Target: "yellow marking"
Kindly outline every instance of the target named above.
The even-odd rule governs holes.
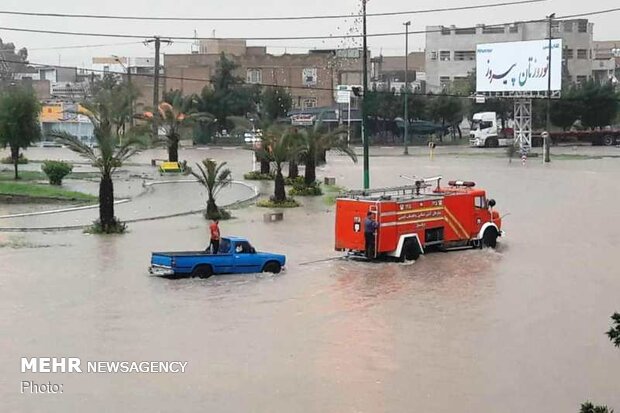
[[[462,237],[462,239],[468,239],[469,237],[466,230],[464,228],[461,224],[454,216],[448,208],[444,206],[444,209],[447,215],[456,225],[460,230],[462,232],[455,231],[458,235]]]

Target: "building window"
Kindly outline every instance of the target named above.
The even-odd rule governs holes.
[[[588,29],[588,21],[586,20],[579,20],[578,23],[578,32],[585,33],[587,33]]]
[[[566,48],[564,50],[564,59],[574,59],[574,49],[570,49]]]
[[[476,28],[474,27],[470,27],[472,28],[459,28],[455,30],[455,34],[460,35],[467,35],[476,34]]]
[[[445,88],[447,88],[450,84],[450,77],[448,76],[442,76],[439,78],[440,86],[440,87]]]
[[[580,59],[586,59],[588,58],[587,49],[578,49],[577,52],[577,58]]]
[[[514,24],[516,25],[511,25],[509,28],[509,32],[512,33],[518,33],[518,25]]]
[[[563,28],[564,32],[573,32],[573,22],[571,21],[567,21],[563,23]]]
[[[247,69],[247,71],[246,82],[252,84],[258,84],[262,83],[262,70],[258,69]]]
[[[560,27],[560,22],[556,20],[552,20],[551,25],[552,30],[557,31],[559,31]]]
[[[108,65],[104,66],[103,67],[103,71],[104,73],[108,73],[110,70],[110,66],[106,66]]]
[[[451,29],[446,27],[443,27],[442,25],[441,30],[441,34],[444,35],[450,35],[451,33]]]
[[[476,52],[474,51],[455,51],[454,54],[454,60],[457,61],[471,61],[475,60],[476,56]]]
[[[304,86],[313,86],[317,85],[317,80],[318,82],[317,75],[317,69],[315,68],[304,68],[302,72],[302,79]]]
[[[505,27],[503,26],[486,26],[484,27],[483,28],[483,34],[501,34],[505,33]]]
[[[317,107],[317,98],[313,97],[311,98],[302,98],[301,105],[302,109],[306,109],[313,108]]]
[[[580,76],[576,76],[576,80],[577,84],[583,84],[587,81],[588,77],[584,75],[578,75]]]
[[[433,61],[436,61],[437,59],[437,51],[431,51],[430,55],[430,59]]]
[[[451,52],[449,51],[440,51],[440,60],[443,61],[450,61],[450,56]]]

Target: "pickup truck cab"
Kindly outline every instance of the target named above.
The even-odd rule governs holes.
[[[218,254],[212,254],[208,251],[186,252],[153,252],[149,269],[150,274],[169,277],[194,277],[207,278],[215,274],[236,274],[265,272],[278,273],[284,268],[286,259],[284,255],[256,251],[246,239],[237,237],[227,237],[221,239]]]

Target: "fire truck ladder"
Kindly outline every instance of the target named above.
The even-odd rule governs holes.
[[[400,176],[406,179],[412,180],[416,183],[413,185],[409,185],[393,187],[378,188],[374,189],[347,191],[344,195],[353,198],[355,198],[389,199],[403,197],[412,198],[421,195],[422,190],[432,187],[431,182],[436,182],[437,189],[442,178],[441,176],[429,178],[416,179],[402,175]]]

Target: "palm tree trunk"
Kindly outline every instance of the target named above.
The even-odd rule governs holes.
[[[289,163],[289,167],[288,172],[289,170],[288,178],[291,179],[296,179],[299,175],[299,167],[297,161],[290,161]]]
[[[314,184],[316,180],[316,162],[315,157],[310,153],[307,157],[305,164],[305,169],[304,182],[306,186],[310,186]]]
[[[217,217],[219,210],[215,202],[215,199],[211,196],[210,196],[207,202],[207,218],[212,219]]]
[[[285,181],[282,172],[281,166],[278,166],[275,181],[274,201],[278,202],[282,202],[286,200]]]
[[[266,175],[270,173],[270,162],[265,160],[260,159],[260,173]]]
[[[11,152],[11,156],[13,161],[14,169],[14,179],[17,180],[19,179],[18,173],[19,153],[19,147],[11,146],[10,148]]]
[[[179,140],[175,138],[169,140],[168,151],[168,157],[169,162],[178,162],[178,152]]]
[[[104,173],[102,177],[99,190],[99,217],[102,228],[104,232],[109,232],[114,223],[114,199],[113,182],[109,173]]]

